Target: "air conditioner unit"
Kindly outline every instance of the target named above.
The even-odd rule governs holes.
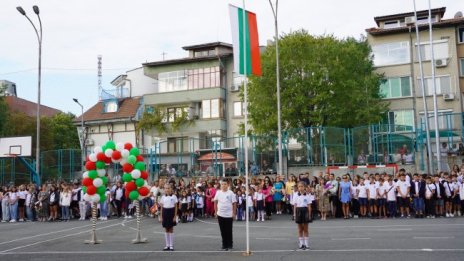
[[[238,92],[240,89],[240,85],[232,85],[231,88],[231,92]]]
[[[86,139],[85,142],[86,147],[87,146],[91,146],[94,145],[94,140],[92,139]]]
[[[450,101],[454,100],[455,97],[453,93],[447,93],[443,94],[443,99],[446,101]]]
[[[436,60],[435,61],[435,66],[438,67],[446,67],[447,65],[447,59],[438,59]]]
[[[406,17],[405,20],[405,24],[408,25],[413,25],[415,22],[415,17],[413,16],[409,17]]]

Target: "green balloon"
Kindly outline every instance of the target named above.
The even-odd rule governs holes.
[[[138,156],[140,153],[139,149],[137,147],[133,147],[132,149],[131,147],[130,154],[131,155]]]
[[[105,146],[106,146],[107,149],[110,149],[115,150],[116,149],[116,145],[114,141],[111,140],[107,142]]]
[[[127,160],[127,162],[133,165],[135,164],[137,160],[136,157],[137,156],[131,155],[130,155]]]
[[[105,145],[103,146],[102,147],[102,152],[105,153],[106,149],[107,149],[109,148]]]
[[[141,187],[145,184],[144,179],[140,178],[138,178],[138,180],[137,178],[135,182],[137,186],[137,187]]]
[[[129,197],[131,200],[135,200],[138,199],[139,195],[138,191],[136,190],[132,191],[131,191],[129,195]]]
[[[82,190],[85,195],[87,192],[87,187],[86,186],[82,186]]]
[[[100,195],[100,202],[103,203],[106,201],[106,195],[104,194],[102,195]]]
[[[106,191],[106,187],[105,186],[101,186],[97,188],[97,194],[101,195],[100,196],[104,195]]]
[[[132,181],[132,177],[131,174],[127,173],[124,173],[122,178],[124,182],[128,182]]]
[[[96,164],[96,168],[99,169],[104,169],[106,165],[105,162],[101,161],[97,161]]]
[[[106,186],[108,182],[108,178],[105,176],[99,178],[103,179],[102,180],[104,185]]]
[[[143,171],[147,168],[146,167],[144,162],[136,162],[134,167],[136,168],[134,169],[137,169],[141,171]]]
[[[89,171],[88,174],[89,178],[94,179],[98,176],[98,172],[95,170],[91,170],[93,171]]]

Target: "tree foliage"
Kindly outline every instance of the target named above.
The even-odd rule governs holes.
[[[194,124],[194,120],[189,118],[189,114],[186,110],[181,110],[180,114],[175,114],[173,122],[168,122],[168,117],[167,108],[163,107],[155,107],[157,108],[150,109],[146,109],[137,125],[137,129],[138,131],[142,129],[149,131],[154,129],[160,136],[164,133],[171,132],[182,132],[185,128]]]
[[[365,39],[357,40],[353,38],[339,39],[332,36],[313,36],[302,30],[281,36],[279,41],[282,123],[282,129],[299,128],[313,126],[351,127],[370,124],[379,122],[389,105],[382,101],[379,90],[383,76],[375,73],[371,56],[371,49]],[[277,127],[276,63],[275,54],[275,44],[267,47],[261,57],[263,73],[262,77],[249,77],[248,94],[248,103],[249,120],[255,134],[263,134],[276,133]]]

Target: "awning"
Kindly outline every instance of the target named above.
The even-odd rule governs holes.
[[[457,137],[460,135],[450,130],[439,130],[439,136],[440,138],[449,137]],[[436,131],[432,130],[431,132],[430,130],[430,136],[431,138],[435,138],[436,136]],[[423,135],[423,139],[426,139],[426,135],[425,131],[421,133],[422,135],[418,135],[419,140],[422,136]]]
[[[208,153],[203,155],[198,158],[199,161],[209,161],[214,160],[231,161],[235,161],[236,159],[233,155],[228,153],[222,152],[214,153]]]
[[[389,134],[383,134],[376,137],[374,141],[378,143],[399,142],[397,143],[411,143],[413,139],[412,137],[405,135],[399,134],[395,134],[391,133]]]

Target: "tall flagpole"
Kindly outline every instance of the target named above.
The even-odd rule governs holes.
[[[428,9],[429,33],[429,38],[431,53],[431,62],[432,76],[433,96],[434,112],[435,134],[435,140],[437,160],[437,167],[438,171],[437,173],[441,171],[441,163],[440,146],[439,142],[440,140],[438,120],[438,113],[437,94],[435,78],[435,65],[433,45],[432,29],[431,6],[431,2],[432,1],[428,0],[429,10]]]
[[[245,130],[245,139],[244,143],[245,151],[245,165],[246,195],[245,200],[246,198],[246,208],[245,212],[246,216],[246,250],[245,255],[251,255],[249,237],[249,207],[248,203],[249,187],[249,182],[248,159],[248,106],[247,83],[247,79],[248,73],[247,75],[246,48],[246,32],[245,28],[246,24],[246,17],[245,0],[243,0],[243,10],[242,8],[243,16],[242,15],[243,23],[243,29],[242,27],[243,35],[243,47],[244,73],[245,77],[244,86],[245,120],[244,128]]]
[[[423,100],[424,114],[425,124],[426,138],[426,142],[427,146],[426,147],[428,156],[427,159],[427,167],[431,176],[433,173],[433,154],[432,154],[430,133],[428,113],[428,107],[426,97],[425,87],[424,80],[424,74],[423,70],[422,55],[420,49],[420,40],[419,27],[417,21],[416,1],[413,0],[414,8],[415,24],[417,52],[420,70],[420,75],[422,94]]]
[[[277,174],[282,176],[283,172],[283,165],[282,144],[282,137],[281,116],[281,112],[280,89],[280,75],[279,52],[279,47],[278,24],[278,0],[276,0],[275,9],[271,0],[269,0],[273,13],[274,17],[275,33],[276,57],[276,77],[277,99],[278,122],[278,170]]]

